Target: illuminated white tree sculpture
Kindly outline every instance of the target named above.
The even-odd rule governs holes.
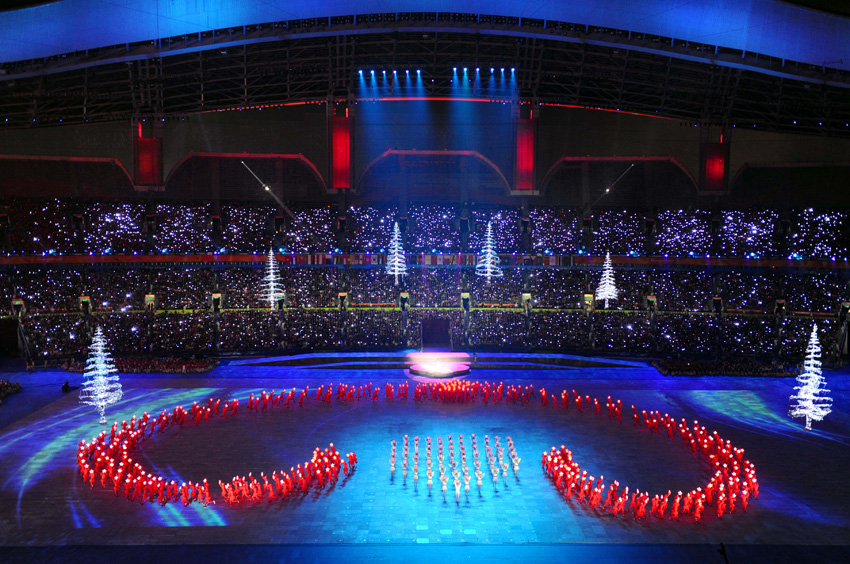
[[[824,388],[825,380],[822,375],[821,360],[821,349],[817,335],[817,326],[814,324],[806,353],[802,373],[796,377],[800,385],[793,388],[797,393],[789,398],[796,401],[796,405],[792,405],[789,415],[796,418],[805,417],[806,421],[805,430],[811,430],[811,420],[820,421],[831,412],[832,399],[824,394],[830,391]]]
[[[274,309],[278,295],[283,291],[279,281],[279,272],[275,256],[273,250],[270,248],[267,262],[266,273],[263,279],[263,284],[262,288],[264,301],[269,304],[270,309]]]
[[[122,387],[118,380],[118,374],[111,356],[106,350],[106,341],[100,326],[98,326],[89,351],[89,357],[86,362],[83,385],[79,395],[81,404],[92,406],[100,413],[100,424],[106,424],[105,408],[119,401],[123,394]]]
[[[488,221],[484,244],[476,266],[476,275],[484,276],[488,283],[492,277],[500,277],[504,274],[499,266],[500,260],[494,248],[492,226],[491,222]]]
[[[392,238],[389,247],[389,251],[387,257],[387,262],[386,271],[388,275],[394,276],[395,280],[395,285],[398,285],[399,280],[399,276],[405,276],[407,272],[406,264],[399,225],[396,221],[394,225]]]
[[[604,308],[607,309],[609,300],[618,300],[618,290],[615,284],[614,273],[610,257],[610,253],[608,251],[604,264],[602,274],[596,293],[595,300],[604,300]]]

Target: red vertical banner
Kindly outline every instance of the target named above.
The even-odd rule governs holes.
[[[519,119],[517,122],[517,146],[515,180],[515,189],[532,191],[534,187],[534,156],[535,134],[534,124],[532,119]]]
[[[134,138],[134,155],[135,159],[134,174],[134,178],[136,186],[161,186],[163,182],[162,177],[161,152],[161,138]]]
[[[331,146],[332,168],[332,189],[350,189],[351,185],[350,174],[351,174],[350,159],[350,119],[346,117],[331,117]]]
[[[702,190],[713,192],[726,190],[728,144],[722,143],[706,143],[703,145],[702,182]]]

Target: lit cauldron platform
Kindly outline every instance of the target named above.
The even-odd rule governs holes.
[[[470,370],[469,365],[457,362],[437,360],[412,364],[409,370],[413,375],[439,379],[448,378],[453,378],[469,374]]]
[[[408,358],[412,363],[409,368],[410,375],[432,379],[449,379],[464,376],[470,373],[469,358],[468,353],[434,352],[409,353]]]

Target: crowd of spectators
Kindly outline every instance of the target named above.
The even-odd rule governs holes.
[[[711,302],[714,295],[712,277],[705,270],[669,271],[652,271],[652,291],[656,298],[657,310],[662,311],[680,311],[689,312],[708,311],[711,306]]]
[[[352,308],[312,309],[294,308],[275,311],[264,309],[173,313],[133,312],[96,312],[89,317],[80,313],[27,315],[20,320],[28,353],[35,360],[85,356],[95,327],[101,325],[114,356],[197,354],[281,350],[330,350],[421,347],[420,324],[424,318],[449,318],[454,347],[576,352],[585,351],[667,355],[677,357],[708,356],[801,359],[814,321],[810,316],[786,316],[739,314],[601,311],[587,312],[575,309],[526,311],[521,308],[493,308],[473,309],[467,314],[459,308],[445,309],[414,308],[403,311],[398,308]],[[846,327],[835,318],[817,318],[825,363],[834,363],[840,357],[839,345]]]
[[[748,211],[724,211],[722,218],[722,226],[718,232],[719,244],[719,255],[727,257],[751,257],[776,256],[778,248],[776,234],[778,230],[779,222],[778,213],[772,210],[752,210]]]
[[[223,307],[230,309],[261,308],[269,306],[260,290],[263,283],[264,270],[260,268],[233,267],[221,270],[218,274],[220,292],[223,296]]]
[[[801,259],[812,258],[831,260],[850,258],[850,214],[845,211],[818,211],[811,208],[801,210],[796,224],[792,229],[790,236],[790,257]]]
[[[338,294],[344,290],[340,280],[340,269],[334,268],[306,267],[302,268],[280,268],[282,286],[287,294],[288,303],[290,307],[311,308],[334,307],[338,304]]]
[[[589,328],[588,317],[586,313],[577,311],[565,312],[532,312],[530,316],[530,328],[529,343],[532,348],[557,351],[568,350],[578,351],[588,349],[590,345],[589,340]]]
[[[154,354],[163,353],[181,353],[185,352],[200,353],[210,353],[213,349],[215,322],[213,315],[209,313],[175,314],[162,313],[156,315],[150,323],[149,351]]]
[[[237,351],[242,352],[260,350],[270,350],[278,348],[280,344],[279,331],[279,318],[276,312],[265,310],[253,311],[225,311],[219,318],[219,331],[218,346],[220,351]]]
[[[582,240],[581,219],[577,210],[562,208],[543,208],[539,207],[529,210],[529,217],[531,232],[531,245],[534,252],[559,255],[576,253],[583,248]]]
[[[803,356],[807,346],[814,321],[807,317],[788,316],[779,321],[779,332],[778,351],[781,356]],[[819,336],[823,339],[823,334]]]
[[[725,358],[717,360],[701,359],[664,358],[651,361],[652,365],[664,375],[679,376],[737,376],[780,377],[793,375],[796,367],[794,363],[783,362],[777,360],[767,361],[751,358],[743,358],[731,359]]]
[[[119,372],[128,373],[196,373],[209,372],[218,365],[218,360],[211,357],[196,358],[192,357],[125,357],[116,359],[116,367]]]
[[[406,281],[412,307],[436,307],[443,308],[456,307],[460,304],[461,284],[461,269],[450,267],[427,268],[423,267],[413,267],[408,270]]]
[[[650,315],[637,313],[613,314],[606,312],[593,312],[591,316],[592,344],[593,349],[597,351],[611,351],[650,352],[655,350],[654,337],[651,330]]]
[[[145,239],[142,229],[145,208],[144,204],[138,204],[115,202],[91,202],[85,206],[84,219],[84,252],[91,255],[110,254],[141,254],[144,250]]]
[[[352,252],[385,253],[395,219],[402,219],[397,206],[355,205],[337,213],[332,205],[306,206],[285,214],[273,205],[252,203],[222,203],[219,211],[210,204],[145,203],[137,201],[79,201],[71,199],[18,199],[0,206],[8,218],[4,246],[7,255],[134,254],[149,252],[172,255],[214,252],[261,253],[274,244],[284,253],[328,253],[346,246]],[[585,244],[591,245],[594,254],[679,256],[814,259],[837,260],[850,259],[850,212],[842,210],[817,210],[810,208],[781,214],[774,209],[723,210],[628,210],[596,209],[587,214],[594,219],[592,233],[583,233],[581,212],[573,208],[537,207],[528,210],[530,236],[527,249],[521,233],[520,208],[480,209],[473,206],[468,213],[467,252],[476,252],[482,245],[487,223],[492,221],[496,249],[503,253],[573,254],[585,251]],[[463,249],[459,206],[411,204],[407,211],[406,249],[410,252],[456,252]],[[214,213],[220,215],[221,235],[214,234]],[[338,220],[344,218],[344,239],[338,239]]]
[[[724,306],[728,309],[767,311],[772,312],[774,308],[778,290],[776,278],[772,272],[762,273],[734,271],[717,274],[716,289],[724,301]]]
[[[152,315],[143,313],[99,313],[92,316],[92,325],[102,327],[106,339],[114,354],[134,354],[150,351],[150,328]]]
[[[279,270],[288,308],[338,308],[338,292],[348,292],[347,305],[396,304],[400,291],[410,292],[410,308],[460,307],[460,292],[469,291],[473,308],[499,306],[522,307],[521,293],[530,292],[534,309],[580,309],[585,291],[593,293],[600,276],[599,268],[584,270],[549,267],[506,267],[503,277],[489,281],[475,274],[474,268],[413,266],[398,288],[382,267],[284,266]],[[158,311],[210,311],[212,292],[222,292],[221,309],[255,309],[268,307],[259,292],[265,268],[258,267],[129,269],[112,267],[87,269],[12,267],[0,272],[0,289],[6,314],[12,313],[11,302],[16,296],[24,300],[28,315],[64,313],[80,315],[80,295],[89,296],[92,314],[142,312],[145,293],[154,292]],[[786,299],[786,312],[836,313],[841,301],[848,299],[848,285],[836,272],[810,272],[778,273],[759,271],[723,271],[712,276],[707,270],[620,270],[614,271],[619,297],[608,305],[613,310],[646,310],[645,295],[655,294],[658,312],[713,312],[711,296],[720,294],[729,313],[741,311],[773,316],[775,299]],[[765,350],[759,334],[773,332],[769,327],[753,333],[746,316],[733,320],[727,315],[725,349],[753,355]],[[143,340],[145,319],[143,314],[135,325],[134,335],[125,332],[121,339],[132,348],[147,346]],[[668,340],[659,336],[659,349],[665,350]],[[58,350],[74,349],[75,343],[65,343]]]
[[[336,310],[315,310],[294,309],[284,312],[282,323],[283,334],[282,347],[288,349],[333,350],[339,348],[341,343],[340,326],[340,312]]]
[[[322,206],[318,207],[302,209],[293,211],[294,218],[284,217],[288,222],[281,234],[281,248],[283,252],[302,253],[325,253],[334,251],[338,247],[335,226],[336,218],[331,206]]]
[[[503,310],[484,310],[473,310],[470,315],[469,326],[469,338],[471,346],[488,348],[511,349],[528,346],[527,337],[528,331],[527,318],[524,312]]]
[[[221,205],[222,233],[222,247],[226,252],[235,253],[254,253],[261,254],[266,253],[273,243],[273,236],[274,208],[267,206],[239,205]]]
[[[656,316],[656,322],[655,333],[658,352],[666,354],[678,355],[682,354],[695,355],[712,354],[716,352],[718,341],[718,325],[717,316],[712,314],[676,314],[666,313]]]
[[[30,312],[66,312],[79,310],[79,300],[81,288],[81,274],[79,270],[67,268],[14,268],[12,272],[16,286],[16,296],[24,299]]]
[[[151,288],[156,296],[159,309],[170,310],[187,310],[206,309],[210,307],[211,290],[213,286],[214,273],[210,268],[170,268],[153,270],[151,278]]]
[[[267,308],[261,294],[263,264],[251,267],[109,266],[5,266],[0,269],[0,299],[4,313],[15,314],[10,301],[21,298],[27,310],[21,325],[33,358],[50,358],[84,354],[94,323],[102,323],[115,353],[208,353],[218,350],[417,346],[419,316],[435,312],[418,308],[449,308],[455,342],[474,346],[638,352],[798,356],[811,326],[807,316],[773,317],[775,299],[784,299],[786,312],[834,313],[850,296],[846,273],[838,270],[805,271],[712,266],[677,269],[615,267],[615,281],[620,296],[609,304],[615,312],[582,313],[583,294],[595,291],[602,269],[502,265],[504,276],[488,281],[470,267],[413,265],[399,287],[382,267],[284,266],[279,269],[287,309],[277,316],[267,311],[210,312],[212,292],[222,292],[224,310]],[[343,210],[345,233],[338,233],[338,217],[333,206],[307,207],[275,220],[276,209],[269,205],[227,204],[221,206],[221,241],[214,233],[213,206],[19,199],[5,205],[8,221],[0,222],[7,253],[36,255],[161,253],[186,254],[211,252],[264,253],[276,237],[283,252],[332,252],[345,244],[353,252],[385,253],[399,211],[393,206],[353,206]],[[487,222],[492,222],[496,248],[501,252],[578,253],[587,234],[594,254],[696,256],[767,258],[785,254],[794,259],[841,259],[850,256],[850,212],[808,209],[782,215],[773,210],[719,211],[663,211],[655,214],[655,233],[643,212],[616,210],[594,211],[593,233],[583,233],[581,215],[575,210],[540,207],[529,210],[530,235],[523,243],[521,214],[517,208],[469,210],[466,249],[476,253],[482,245]],[[406,252],[458,252],[463,244],[459,207],[413,204],[407,210]],[[340,292],[348,292],[348,304],[395,304],[401,290],[411,293],[407,321],[399,310],[352,310],[344,317],[338,309]],[[824,319],[821,334],[825,358],[835,358],[844,328],[837,319]],[[171,313],[143,313],[146,293],[156,294],[156,308]],[[459,296],[464,291],[471,293],[473,310],[464,319]],[[553,311],[525,313],[519,296],[530,292],[534,308]],[[90,296],[92,320],[80,312],[80,296]],[[721,295],[727,315],[715,316],[711,299]],[[646,311],[645,295],[655,294],[658,316]],[[517,306],[509,310],[485,308],[496,306]]]
[[[767,356],[774,352],[774,341],[776,318],[769,316],[728,315],[722,317],[723,328],[721,332],[722,336],[721,342],[724,354],[741,355],[752,355]]]
[[[348,310],[346,318],[346,344],[348,348],[356,349],[385,348],[400,348],[404,343],[403,313],[397,309],[361,309],[353,308]]]
[[[473,301],[477,304],[512,305],[519,303],[523,286],[523,269],[511,267],[502,269],[502,277],[488,279],[484,276],[479,276],[471,272],[467,277],[469,290]]]
[[[144,296],[150,291],[150,274],[154,271],[127,268],[88,269],[81,272],[82,284],[79,294],[89,296],[92,310],[120,311],[141,310],[144,306]],[[171,287],[165,287],[158,290],[164,294],[171,295]]]
[[[20,392],[22,388],[20,382],[13,382],[1,379],[0,380],[0,405],[2,405],[4,399],[9,396],[16,393]]]
[[[796,272],[790,275],[783,277],[784,285],[783,297],[786,302],[786,308],[791,311],[816,312],[834,312],[839,304],[850,300],[850,280],[841,280],[835,272]]]
[[[458,252],[461,247],[459,228],[457,217],[458,210],[451,206],[423,206],[411,205],[408,210],[409,226],[406,248],[412,252]]]
[[[394,276],[389,276],[383,268],[353,268],[347,272],[349,293],[348,299],[351,304],[395,304],[400,286],[396,286]]]
[[[588,291],[585,273],[568,269],[548,268],[535,268],[528,271],[528,289],[532,296],[534,307],[540,308],[565,309],[576,309],[582,307],[584,293]]]
[[[154,209],[156,224],[153,231],[153,246],[155,251],[160,254],[182,254],[209,253],[215,250],[214,244],[211,238],[211,208],[210,204],[188,205],[157,204]]]
[[[87,348],[91,340],[84,317],[80,314],[67,314],[63,315],[53,314],[36,314],[26,316],[21,322],[21,326],[26,339],[30,355],[35,358],[57,357],[82,354]]]
[[[353,206],[348,209],[346,216],[346,231],[348,247],[351,252],[385,253],[391,240],[393,229],[398,213],[397,208],[393,207],[378,208],[369,206]]]
[[[646,220],[644,214],[623,210],[605,210],[597,213],[596,224],[593,234],[593,248],[595,254],[604,254],[608,252],[617,255],[628,255],[641,256],[646,254]]]
[[[469,213],[470,229],[468,240],[468,247],[471,252],[479,252],[483,247],[485,240],[488,223],[492,226],[492,236],[494,249],[498,252],[507,253],[515,252],[519,249],[520,239],[520,215],[517,209],[506,209],[494,210],[474,210]]]
[[[699,210],[690,211],[674,210],[668,210],[657,214],[657,226],[655,239],[657,254],[665,256],[703,256],[710,253],[712,245],[711,226],[711,216],[710,212]]]
[[[16,199],[9,203],[6,209],[9,221],[8,235],[9,243],[8,254],[38,255],[43,256],[72,254],[82,252],[81,232],[74,227],[74,215],[79,216],[81,209],[77,203],[61,199]]]
[[[212,357],[197,358],[193,357],[162,357],[136,356],[134,357],[118,357],[114,359],[116,369],[120,373],[201,373],[210,371],[218,365],[218,360]],[[67,371],[82,373],[85,371],[85,361],[81,359],[64,359],[60,366]]]
[[[17,294],[17,292],[13,278],[14,277],[1,271],[0,272],[0,315],[9,314],[13,314],[12,301]]]

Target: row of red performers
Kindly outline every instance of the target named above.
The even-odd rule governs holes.
[[[186,505],[195,502],[207,505],[211,503],[208,480],[197,483],[188,482],[179,484],[147,472],[139,462],[134,462],[131,453],[156,432],[162,433],[172,426],[183,426],[187,418],[191,417],[196,425],[216,417],[233,417],[238,413],[238,399],[223,401],[210,398],[205,406],[195,402],[188,411],[179,405],[171,412],[165,410],[156,418],[145,412],[141,417],[114,423],[109,431],[104,430],[89,442],[81,441],[78,447],[77,463],[81,478],[93,488],[98,481],[103,488],[111,487],[117,497],[121,492],[129,500],[142,503],[155,502],[163,504],[180,502]],[[354,470],[357,455],[350,453],[343,459],[332,445],[327,449],[314,451],[313,459],[305,463],[300,475],[293,469],[294,474],[281,473],[279,478],[284,485],[288,478],[293,487],[286,492],[293,491],[296,485],[301,488],[322,487],[330,480],[337,481],[340,469],[347,475]],[[249,400],[250,409],[259,410],[273,400],[273,395],[263,392],[259,398]],[[235,477],[230,485],[233,490],[239,484],[239,492],[245,491]],[[274,398],[291,398],[294,390]],[[273,493],[279,497],[284,490],[282,486]],[[226,501],[233,503],[234,499],[225,497]],[[244,496],[237,496],[237,502]]]
[[[707,505],[714,505],[718,518],[740,509],[746,512],[751,496],[758,500],[759,485],[754,464],[744,458],[744,449],[734,447],[729,440],[725,440],[715,431],[710,433],[695,420],[691,428],[684,419],[677,423],[670,415],[643,411],[640,415],[632,405],[634,425],[672,438],[678,435],[685,446],[689,446],[693,453],[703,457],[710,463],[713,474],[707,483],[684,494],[678,492],[671,502],[671,491],[653,496],[635,490],[629,499],[628,487],[620,492],[618,480],[609,485],[602,508],[616,515],[632,514],[636,519],[652,515],[663,519],[669,507],[671,518],[679,519],[681,514],[692,514],[696,521],[700,520]],[[571,452],[562,445],[560,449],[553,448],[542,454],[541,465],[568,502],[574,498],[580,503],[596,509],[601,502],[605,487],[602,476],[598,479],[588,475],[573,460]],[[607,404],[610,418],[621,420],[619,413],[622,404],[608,398]],[[561,397],[570,395],[565,390]]]
[[[507,403],[528,403],[535,394],[534,385],[524,386],[516,386],[512,385],[506,386],[502,383],[497,384],[488,382],[458,380],[449,382],[427,383],[419,383],[414,390],[414,401],[437,401],[447,403],[469,403],[480,399],[486,403],[498,403],[503,401]]]
[[[340,470],[346,477],[355,470],[357,459],[353,452],[346,455],[345,460],[332,443],[324,451],[316,447],[310,460],[288,471],[273,472],[271,478],[261,473],[262,483],[250,473],[247,478],[234,477],[230,483],[219,482],[223,498],[230,504],[251,501],[255,503],[278,500],[300,493],[306,493],[315,488],[322,488],[327,485],[333,485],[339,480]]]

